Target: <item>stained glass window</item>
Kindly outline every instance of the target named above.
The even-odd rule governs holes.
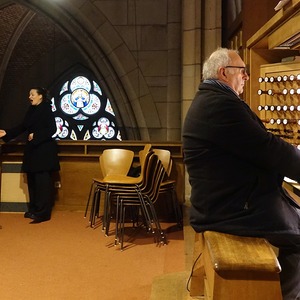
[[[115,115],[110,101],[103,92],[100,86],[95,81],[90,79],[83,75],[79,75],[63,83],[60,88],[56,96],[51,99],[52,109],[55,116],[57,127],[55,138],[59,140],[118,140],[122,140],[121,135],[116,124]]]

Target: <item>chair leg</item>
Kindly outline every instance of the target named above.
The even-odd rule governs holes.
[[[147,196],[147,205],[150,209],[151,215],[156,228],[158,237],[157,242],[157,243],[165,244],[167,243],[165,235],[160,225],[160,223],[157,216],[154,206],[151,200]],[[153,233],[155,233],[154,230]]]
[[[144,198],[142,194],[137,190],[137,193],[140,201],[141,209],[142,213],[144,217],[147,229],[147,231],[151,231],[149,232],[154,233],[154,230],[152,224],[152,219],[147,208],[147,205]]]
[[[94,214],[96,199],[97,197],[98,187],[95,187],[92,198],[91,208],[90,211],[90,215],[89,219],[90,227],[93,227],[94,218]]]
[[[95,218],[98,217],[96,218],[100,218],[100,211],[101,195],[101,190],[102,189],[98,188],[98,192],[96,200],[96,205],[95,214]]]
[[[121,202],[121,212],[122,216],[121,219],[120,238],[119,237],[120,241],[120,246],[122,252],[123,250],[124,240],[125,226],[125,222],[126,208],[126,204],[125,206],[122,199]]]
[[[109,186],[107,183],[105,190],[104,202],[104,206],[103,223],[102,229],[106,234],[106,230],[108,215],[107,217],[108,211],[108,204],[110,196],[109,193]]]
[[[116,216],[115,233],[115,240],[114,245],[116,246],[119,242],[119,237],[120,229],[119,229],[121,222],[121,216],[122,214],[120,212],[120,197],[118,194],[116,202]]]
[[[110,225],[112,212],[111,213],[112,206],[111,202],[112,200],[111,193],[109,190],[107,193],[105,213],[105,235],[108,236],[109,234]]]
[[[98,211],[99,211],[101,195],[101,191],[99,187],[96,187],[96,189],[94,193],[93,201],[90,214],[90,226],[93,227],[94,227],[95,223],[95,219]]]
[[[135,227],[135,221],[138,225],[138,219],[139,207],[141,206],[126,204],[126,200],[125,200],[120,197],[118,197],[117,211],[116,218],[116,233],[115,244],[120,244],[120,250],[123,251],[124,249],[124,241],[125,229],[126,211],[126,207],[130,208],[134,210],[134,213],[132,214],[133,228]]]
[[[94,181],[91,185],[88,198],[85,211],[84,218],[86,218],[89,205],[92,193],[95,189],[95,185]]]
[[[175,214],[175,216],[177,224],[178,227],[181,228],[183,227],[183,219],[182,210],[180,205],[178,201],[175,189],[175,187],[173,187],[171,191],[171,196],[173,207]]]
[[[135,206],[133,208],[132,206],[130,213],[131,211],[131,219],[133,228],[138,227],[139,225],[139,208]]]

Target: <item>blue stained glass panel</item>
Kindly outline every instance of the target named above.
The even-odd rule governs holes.
[[[98,92],[101,96],[102,95],[102,91],[99,85],[94,81],[93,80],[94,90],[94,91]]]
[[[110,101],[102,91],[101,87],[93,80],[91,80],[85,76],[81,75],[74,78],[66,80],[60,89],[58,97],[52,99],[52,110],[56,117],[57,131],[55,137],[57,139],[87,140],[91,139],[106,140],[116,139],[122,141],[120,132],[116,126],[115,117]]]
[[[70,84],[70,88],[72,92],[77,89],[80,88],[84,89],[89,92],[90,92],[91,88],[91,84],[89,80],[86,77],[82,76],[78,76],[72,80]]]
[[[112,108],[111,104],[108,98],[107,97],[107,102],[105,110],[109,113],[113,115],[114,116],[115,115]]]
[[[68,82],[69,84],[68,80],[67,83],[66,81],[61,89],[60,94],[60,95],[64,93],[64,92],[68,90]]]

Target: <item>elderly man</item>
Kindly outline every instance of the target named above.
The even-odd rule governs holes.
[[[283,178],[286,176],[300,182],[300,151],[290,144],[268,132],[257,116],[239,96],[243,91],[245,83],[249,78],[244,62],[236,51],[224,48],[218,48],[205,62],[203,68],[203,80],[187,114],[183,130],[183,140],[184,158],[191,186],[191,200],[190,223],[197,233],[210,230],[245,236],[251,236],[264,237],[272,244],[279,248],[279,259],[282,269],[280,276],[282,291],[284,300],[291,300],[300,299],[300,207],[287,193],[282,187]]]

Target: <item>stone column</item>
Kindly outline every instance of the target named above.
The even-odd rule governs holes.
[[[221,46],[222,4],[222,0],[211,0],[207,1],[195,0],[183,0],[182,3],[182,81],[182,105],[181,109],[182,115],[182,124],[183,124],[187,111],[193,99],[201,80],[202,65],[206,57],[219,46]],[[186,173],[185,196],[186,201],[189,201],[190,195],[190,186],[188,180],[188,176]]]

